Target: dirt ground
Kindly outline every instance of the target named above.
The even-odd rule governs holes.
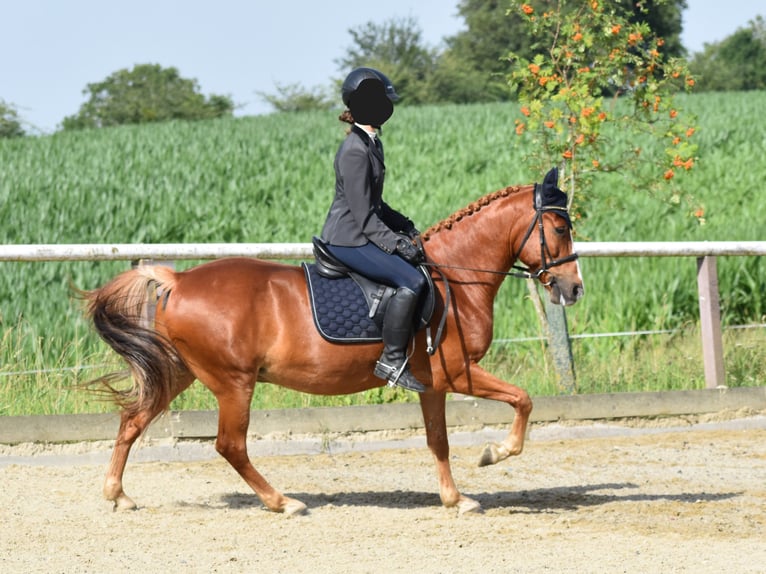
[[[498,428],[454,432],[451,464],[460,489],[480,502],[484,513],[464,516],[440,506],[432,460],[420,433],[331,437],[267,437],[252,441],[256,467],[280,490],[308,504],[308,514],[290,518],[265,511],[234,471],[204,442],[143,444],[127,466],[125,490],[140,505],[137,511],[115,513],[100,494],[109,443],[0,446],[0,573],[149,572],[431,573],[644,572],[745,573],[766,572],[766,417],[763,412],[714,419],[677,420],[663,423],[553,424],[533,426],[524,454],[491,467],[476,467],[484,441],[504,435]]]

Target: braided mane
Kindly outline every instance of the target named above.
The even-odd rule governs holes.
[[[494,192],[492,192],[476,200],[467,206],[455,212],[443,220],[435,224],[423,233],[422,239],[427,242],[433,235],[443,230],[447,230],[452,229],[453,225],[461,220],[478,212],[483,208],[491,204],[498,199],[517,193],[530,186],[509,186]]]

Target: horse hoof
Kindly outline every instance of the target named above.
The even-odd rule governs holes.
[[[306,513],[307,508],[305,504],[297,500],[293,499],[289,499],[283,507],[283,513],[287,516],[301,515]]]
[[[113,511],[128,511],[137,509],[137,505],[132,499],[124,494],[113,500]]]
[[[480,503],[477,501],[467,497],[461,497],[461,499],[457,506],[459,515],[468,514],[474,514],[481,513],[482,509]]]
[[[499,461],[499,457],[496,445],[488,443],[485,447],[479,459],[478,466],[481,467],[495,464]]]

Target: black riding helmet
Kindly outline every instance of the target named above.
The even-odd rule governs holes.
[[[343,82],[341,93],[343,102],[350,110],[356,122],[377,126],[381,125],[393,115],[393,102],[397,100],[398,96],[391,81],[381,72],[372,68],[360,67],[351,71]]]

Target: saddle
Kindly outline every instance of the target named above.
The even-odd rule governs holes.
[[[382,325],[386,306],[397,289],[377,282],[355,272],[334,257],[320,238],[314,237],[312,241],[315,260],[313,264],[303,262],[308,289],[313,318],[319,332],[326,340],[337,343],[365,343],[382,341]],[[418,268],[427,280],[427,292],[416,316],[417,330],[426,327],[430,322],[434,308],[434,285],[429,272],[423,265]]]

